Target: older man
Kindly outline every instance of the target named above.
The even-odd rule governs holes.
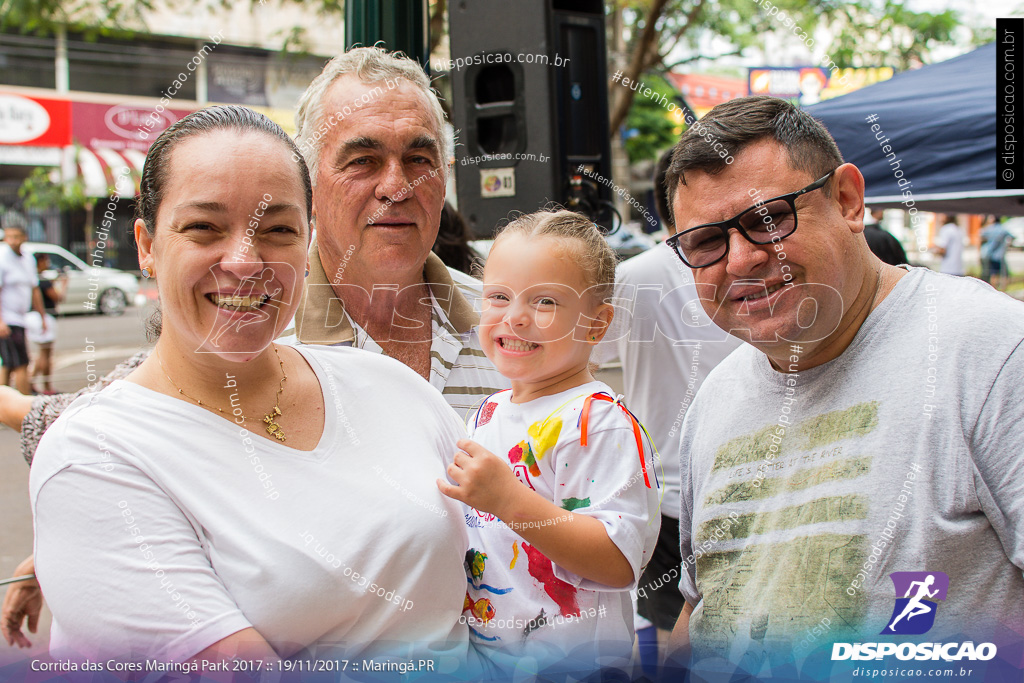
[[[1019,387],[1024,378],[1024,306],[980,282],[938,274],[923,268],[887,266],[872,255],[863,236],[863,176],[846,162],[824,127],[783,100],[753,96],[717,106],[701,122],[735,159],[727,165],[705,136],[685,134],[676,147],[667,180],[678,233],[668,240],[693,273],[705,308],[717,324],[748,342],[712,371],[686,415],[682,440],[681,588],[689,604],[674,633],[677,644],[690,635],[697,669],[715,654],[754,674],[815,652],[849,656],[860,642],[914,639],[986,642],[1011,629],[1024,634],[1024,429]],[[886,668],[898,662],[889,656],[877,666]]]
[[[437,235],[454,146],[439,103],[422,68],[412,60],[392,55],[379,48],[355,48],[332,60],[303,96],[297,112],[298,142],[309,164],[314,188],[313,220],[317,233],[311,252],[307,285],[296,320],[296,333],[299,343],[352,345],[393,356],[429,380],[462,415],[486,396],[510,385],[484,356],[473,328],[479,320],[469,299],[480,294],[470,278],[459,275],[459,284],[431,249]]]

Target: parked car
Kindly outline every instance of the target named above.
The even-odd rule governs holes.
[[[100,312],[106,315],[120,315],[135,298],[139,290],[138,278],[129,272],[107,267],[93,267],[62,247],[53,244],[26,242],[21,248],[30,254],[45,253],[49,255],[52,273],[45,273],[46,276],[55,278],[60,273],[66,274],[68,282],[65,299],[57,307],[58,314]]]

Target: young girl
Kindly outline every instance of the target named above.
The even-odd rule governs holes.
[[[438,480],[441,491],[473,508],[466,517],[471,542],[466,561],[468,585],[464,615],[474,640],[518,655],[527,652],[545,660],[561,659],[574,652],[582,664],[594,667],[596,654],[628,657],[633,641],[631,592],[655,545],[660,525],[658,485],[651,454],[641,428],[605,384],[594,380],[589,363],[591,351],[607,330],[614,310],[607,302],[614,289],[615,255],[593,223],[578,214],[563,210],[525,215],[509,224],[496,239],[484,269],[484,307],[478,332],[487,357],[512,384],[512,389],[488,397],[469,419],[470,440],[462,440],[447,473],[455,485]]]

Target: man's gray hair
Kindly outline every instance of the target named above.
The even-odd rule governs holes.
[[[445,114],[425,72],[420,64],[399,52],[391,53],[380,47],[354,47],[329,61],[319,76],[314,79],[300,99],[296,112],[297,144],[307,163],[315,187],[319,157],[327,131],[324,126],[323,98],[330,86],[336,79],[349,74],[356,75],[363,84],[388,83],[390,89],[404,82],[410,83],[421,90],[427,98],[436,126],[440,147],[442,172],[447,179],[454,152],[454,142],[452,130],[447,124]],[[332,114],[339,120],[347,115],[344,110]],[[348,113],[358,108],[357,104],[352,106]]]
[[[18,230],[27,235],[28,232],[27,221],[23,215],[14,210],[9,210],[0,217],[0,230],[13,229]]]

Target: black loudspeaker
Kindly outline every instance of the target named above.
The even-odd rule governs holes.
[[[603,0],[455,0],[450,5],[450,43],[454,125],[459,134],[456,149],[456,177],[459,208],[477,237],[486,238],[514,212],[529,213],[552,201],[585,214],[606,231],[612,229],[614,210],[610,197],[611,162],[609,137],[606,42]]]

